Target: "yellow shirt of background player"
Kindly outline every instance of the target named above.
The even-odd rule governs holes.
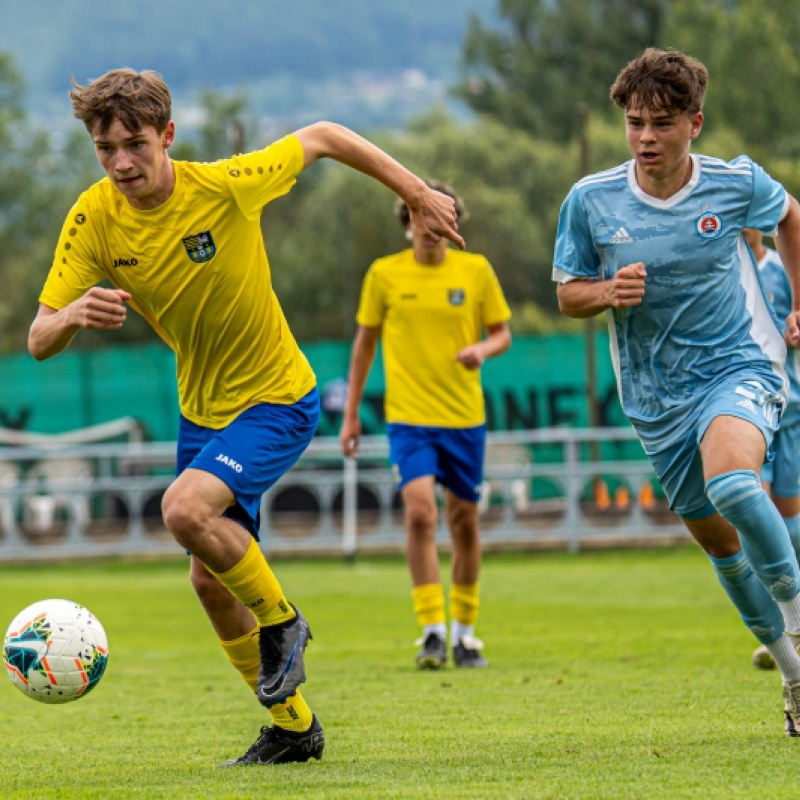
[[[436,265],[422,265],[415,260],[411,249],[374,261],[363,283],[357,322],[364,327],[382,327],[381,335],[386,387],[385,410],[387,422],[453,428],[473,427],[485,423],[485,410],[479,370],[470,370],[456,362],[456,354],[464,347],[480,341],[484,327],[508,320],[511,314],[493,270],[484,256],[448,249],[443,262]]]
[[[169,199],[161,207],[145,211],[136,209],[104,178],[81,195],[63,226],[52,267],[39,300],[58,311],[104,279],[133,295],[129,305],[143,315],[176,354],[181,413],[194,423],[216,429],[224,427],[242,411],[260,402],[291,404],[306,395],[315,385],[315,376],[290,331],[273,289],[260,224],[261,209],[270,201],[289,192],[303,166],[303,148],[295,136],[289,136],[262,150],[209,164],[175,161],[175,188]]]

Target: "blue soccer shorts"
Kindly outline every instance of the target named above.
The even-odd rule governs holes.
[[[684,519],[702,519],[716,513],[716,509],[706,496],[703,471],[699,445],[710,423],[718,416],[731,416],[747,420],[760,430],[765,440],[767,458],[772,459],[771,447],[784,406],[784,396],[748,374],[737,373],[704,391],[704,402],[699,406],[685,437],[662,450],[648,455],[673,510]]]
[[[292,468],[312,440],[320,417],[320,402],[316,387],[298,402],[288,405],[265,403],[254,406],[243,412],[226,427],[218,430],[196,425],[182,416],[180,420],[177,455],[177,474],[181,474],[187,468],[198,469],[216,476],[232,490],[236,501],[224,514],[240,523],[257,539],[260,522],[259,512],[262,495]]]
[[[800,420],[788,425],[782,424],[774,438],[772,448],[774,452],[774,460],[764,464],[761,474],[762,481],[770,484],[772,496],[789,498],[800,495]]]
[[[486,425],[466,428],[443,428],[392,423],[387,425],[391,461],[400,490],[415,478],[431,476],[456,496],[469,502],[477,502],[480,496],[480,487],[482,483],[486,440]]]

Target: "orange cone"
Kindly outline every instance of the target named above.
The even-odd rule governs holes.
[[[639,501],[641,507],[646,510],[651,509],[655,506],[655,499],[652,485],[649,483],[644,484],[640,492]]]
[[[596,505],[599,510],[604,511],[610,508],[611,504],[611,500],[607,484],[601,479],[597,479],[594,483],[594,500]]]

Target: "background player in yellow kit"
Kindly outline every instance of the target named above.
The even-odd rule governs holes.
[[[453,200],[437,193],[379,149],[347,129],[331,123],[313,124],[259,151],[208,164],[171,161],[168,151],[175,138],[170,92],[158,73],[112,70],[84,87],[73,83],[71,98],[74,115],[85,124],[106,177],[82,194],[67,216],[29,337],[29,351],[40,361],[63,351],[81,328],[114,329],[124,324],[127,304],[143,315],[176,354],[181,415],[178,446],[178,476],[166,492],[162,506],[165,525],[191,555],[191,582],[227,655],[270,713],[273,725],[263,727],[254,745],[234,763],[273,763],[321,758],[324,742],[323,730],[297,688],[305,679],[303,652],[311,635],[305,617],[288,602],[257,543],[260,495],[294,464],[314,434],[320,411],[315,376],[292,336],[274,293],[260,225],[261,208],[293,187],[297,175],[321,157],[331,157],[381,181],[411,205],[415,223],[435,239],[444,234],[461,246]]]
[[[446,241],[421,227],[402,200],[397,209],[400,221],[413,243],[412,248],[374,262],[365,276],[357,318],[358,326],[351,357],[348,395],[341,433],[343,453],[355,456],[361,431],[359,410],[366,381],[380,337],[385,371],[385,408],[392,463],[403,499],[414,609],[423,632],[416,660],[418,667],[438,669],[445,664],[447,655],[445,602],[435,541],[437,522],[435,481],[445,486],[445,515],[452,541],[452,568],[450,592],[451,638],[454,663],[461,667],[486,667],[482,642],[473,635],[479,602],[480,545],[478,503],[485,449],[485,410],[479,370],[485,359],[504,353],[510,347],[509,310],[491,265],[483,256],[448,249]],[[465,207],[449,186],[431,180],[429,186],[455,199],[458,216],[463,216]]]

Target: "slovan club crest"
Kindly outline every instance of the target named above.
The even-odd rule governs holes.
[[[722,232],[722,222],[719,216],[709,211],[702,214],[698,219],[696,223],[696,229],[698,234],[705,239],[714,239],[719,237]]]
[[[197,263],[209,262],[216,255],[216,248],[210,231],[206,231],[187,237],[182,240],[186,248],[188,254],[191,260]]]

